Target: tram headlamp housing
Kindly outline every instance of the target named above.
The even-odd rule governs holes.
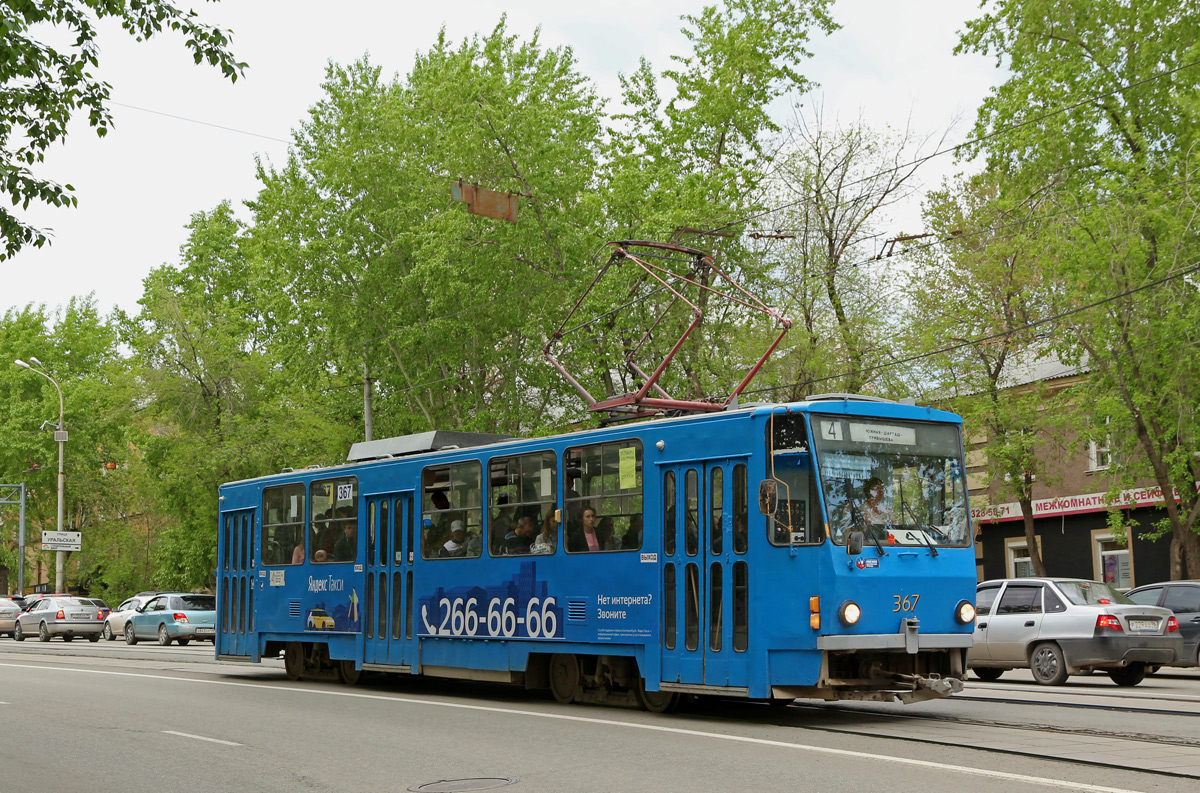
[[[974,621],[976,614],[975,606],[970,602],[966,600],[962,600],[957,605],[955,609],[955,619],[961,624],[968,624]]]
[[[841,622],[848,626],[853,626],[861,619],[861,609],[855,601],[847,600],[841,604],[838,611],[838,615]]]

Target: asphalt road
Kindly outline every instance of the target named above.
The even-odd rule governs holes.
[[[1195,791],[1197,779],[978,749],[955,739],[969,728],[977,744],[989,721],[1043,724],[1061,732],[1093,728],[1107,718],[1134,733],[1147,724],[1160,734],[1196,732],[1200,706],[1200,673],[1149,680],[1131,694],[1098,677],[1051,693],[1063,701],[1037,701],[1020,681],[968,686],[967,698],[902,707],[803,703],[784,709],[736,701],[708,701],[671,717],[597,706],[565,706],[513,687],[379,676],[358,687],[286,680],[279,662],[256,665],[216,663],[210,646],[173,647],[14,642],[0,638],[0,715],[6,730],[0,745],[0,793],[99,791],[403,791],[452,779],[424,790],[477,790],[490,778],[499,790],[526,791],[870,791],[982,792],[1023,790]],[[893,713],[926,717],[937,742],[875,734],[894,721]],[[1074,707],[1105,694],[1116,695],[1107,705]],[[1167,704],[1160,713],[1142,713],[1149,701]]]

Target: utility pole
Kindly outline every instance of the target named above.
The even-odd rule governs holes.
[[[18,534],[18,561],[17,594],[24,594],[25,576],[24,570],[25,560],[25,508],[26,492],[24,482],[13,485],[0,484],[0,505],[17,503],[19,507]]]
[[[57,509],[57,532],[63,532],[65,498],[64,500],[65,486],[64,449],[68,435],[64,426],[64,402],[61,388],[58,383],[45,369],[45,365],[36,358],[31,356],[33,366],[19,359],[14,361],[17,366],[34,372],[48,380],[54,385],[58,393],[60,406],[59,418],[55,433],[55,440],[59,446],[58,464]],[[65,554],[64,550],[57,550],[56,558],[55,592],[64,593]]]

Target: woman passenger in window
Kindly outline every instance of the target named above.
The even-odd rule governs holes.
[[[596,520],[596,512],[594,508],[588,507],[582,511],[581,526],[576,530],[568,533],[568,551],[575,552],[590,552],[613,549],[612,536],[605,537],[597,531]]]
[[[553,554],[556,548],[557,536],[557,521],[555,520],[554,509],[548,509],[545,518],[542,522],[541,531],[535,539],[530,548],[530,554]]]

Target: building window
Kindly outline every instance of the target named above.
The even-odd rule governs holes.
[[[1026,539],[1021,538],[1006,540],[1008,578],[1033,577],[1035,574]]]
[[[1133,585],[1131,556],[1129,546],[1117,542],[1111,533],[1100,531],[1092,533],[1093,541],[1093,557],[1095,578],[1118,589],[1130,589]]]
[[[1096,441],[1089,442],[1088,453],[1088,457],[1089,471],[1107,470],[1110,466],[1112,457],[1111,450],[1111,436],[1106,435],[1102,442]],[[1110,422],[1110,418],[1106,418],[1105,423],[1106,427]]]

